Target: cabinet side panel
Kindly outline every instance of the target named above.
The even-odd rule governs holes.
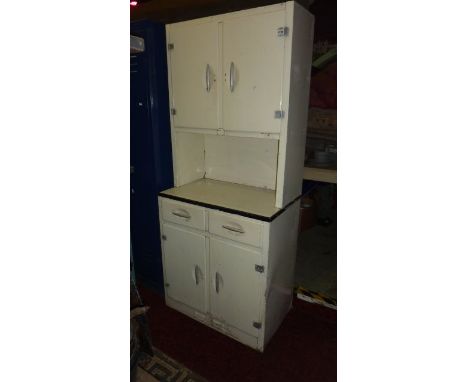
[[[303,174],[308,111],[313,42],[314,16],[296,3],[288,4],[287,11],[288,24],[293,25],[290,40],[286,45],[286,51],[290,58],[290,62],[286,64],[285,76],[284,101],[286,113],[281,132],[279,153],[276,207],[284,207],[301,193]]]
[[[265,319],[265,345],[269,341],[280,325],[288,311],[291,305],[293,295],[294,279],[294,272],[296,256],[299,218],[299,211],[300,201],[298,200],[290,206],[287,210],[271,223],[270,230],[267,276],[266,310]]]

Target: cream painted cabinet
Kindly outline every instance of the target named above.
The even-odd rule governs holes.
[[[168,40],[170,41],[168,55],[170,87],[170,98],[173,127],[217,129],[218,125],[218,91],[217,87],[218,65],[218,27],[216,23],[210,22],[200,22],[189,24],[180,24],[176,27],[168,28]]]
[[[159,192],[159,198],[166,305],[240,342],[261,351],[279,328],[293,301],[294,273],[306,135],[312,54],[314,17],[299,4],[289,1],[282,3],[167,25],[168,65],[171,118],[171,133],[175,183],[173,188]]]
[[[167,25],[169,88],[171,104],[171,130],[175,186],[181,186],[202,179],[218,180],[267,189],[275,191],[275,206],[282,209],[301,194],[306,138],[312,55],[314,17],[299,4],[290,1],[282,3]]]
[[[212,281],[212,289],[210,293],[211,314],[215,325],[233,326],[253,336],[258,336],[258,330],[256,326],[260,325],[261,319],[260,311],[262,286],[264,286],[264,279],[261,272],[256,271],[256,267],[262,267],[262,257],[259,249],[253,249],[239,243],[215,237],[210,239],[210,265]]]
[[[275,112],[281,112],[285,39],[281,32],[285,25],[285,11],[279,10],[273,12],[249,15],[228,19],[223,22],[222,33],[223,71],[222,129],[230,131],[241,131],[279,133],[281,124],[281,115],[275,116]]]
[[[205,218],[203,224],[187,207],[188,203],[178,201],[162,194],[159,199],[166,304],[171,307],[253,348],[262,351],[281,323],[291,306],[293,289],[293,278],[299,215],[299,200],[275,218],[263,216],[251,218],[218,210],[216,207],[210,208],[193,205]],[[187,212],[181,220],[174,220],[171,216],[173,211],[179,215],[181,210]]]
[[[201,234],[192,232],[182,227],[169,224],[162,225],[162,241],[164,260],[165,288],[169,297],[194,309],[200,312],[206,312],[208,307],[206,298],[207,280],[207,259],[205,241],[205,237]]]
[[[288,70],[284,70],[289,61],[285,60],[286,46],[285,42],[289,29],[286,25],[285,4],[271,6],[266,12],[240,12],[173,24],[167,26],[169,49],[168,59],[170,78],[171,109],[173,113],[173,127],[219,129],[220,134],[227,132],[280,133],[281,121],[285,112],[282,108],[283,100],[283,81],[285,76],[289,82]],[[216,117],[219,109],[219,122]]]

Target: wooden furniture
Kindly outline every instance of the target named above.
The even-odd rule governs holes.
[[[166,304],[252,347],[261,351],[279,326],[291,306],[301,190],[303,171],[313,39],[313,15],[292,1],[284,3],[167,25],[168,63],[173,162],[174,166],[174,188],[160,192],[159,198]]]

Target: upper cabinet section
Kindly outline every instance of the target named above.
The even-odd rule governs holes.
[[[290,203],[301,194],[309,98],[313,37],[314,16],[293,0],[277,4],[167,25],[170,108],[174,110],[171,115],[171,130],[175,185],[178,187],[204,178],[276,191],[275,207],[282,208]]]
[[[275,116],[275,111],[281,111],[284,53],[284,36],[278,36],[277,30],[285,25],[285,10],[267,13],[233,18],[223,22],[223,35],[222,42],[224,80],[223,85],[222,116],[223,130],[279,133],[281,119]]]
[[[284,78],[288,73],[284,71],[285,63],[285,43],[288,32],[284,33],[287,21],[287,7],[285,3],[275,5],[167,25],[169,80],[171,99],[172,124],[174,128],[191,128],[209,130],[220,135],[233,133],[234,135],[265,134],[279,134],[281,129],[281,120],[284,116],[283,104]]]
[[[217,87],[218,65],[218,24],[214,22],[191,22],[171,25],[167,26],[169,80],[170,92],[172,121],[173,127],[214,129],[218,129],[218,91]]]

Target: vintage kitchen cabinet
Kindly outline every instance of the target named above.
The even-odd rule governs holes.
[[[297,3],[293,1],[167,25],[168,75],[174,179],[175,187],[159,192],[159,211],[166,301],[168,305],[258,350],[262,350],[274,333],[291,306],[293,291],[293,281],[306,133],[310,76],[312,54],[314,17]]]
[[[228,335],[247,345],[262,351],[265,345],[279,326],[291,306],[299,212],[299,199],[288,208],[280,210],[272,215],[254,215],[261,209],[247,208],[240,214],[203,206],[176,200],[178,192],[169,192],[159,197],[166,299],[167,305]]]

